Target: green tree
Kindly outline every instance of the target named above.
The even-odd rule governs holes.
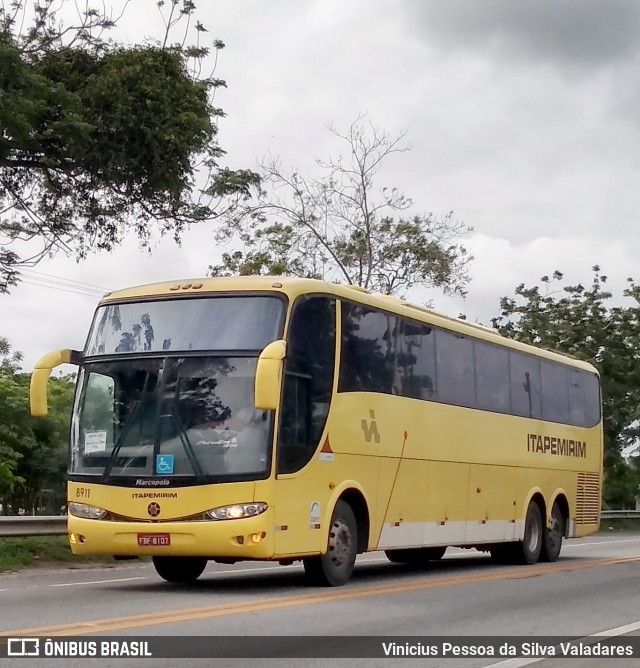
[[[22,354],[18,351],[12,351],[9,341],[4,337],[0,336],[0,372],[14,372],[20,368],[20,363],[22,359]]]
[[[11,352],[11,348],[6,339],[0,337],[0,353],[5,359],[14,360],[13,364],[0,363],[0,503],[5,514],[16,513],[20,508],[30,512],[45,505],[50,513],[59,508],[65,497],[65,481],[69,431],[69,424],[74,386],[74,377],[51,378],[49,391],[50,415],[46,419],[30,417],[29,408],[29,374],[21,373],[17,362],[19,354]]]
[[[20,425],[14,422],[14,410],[20,405],[21,395],[14,381],[14,376],[19,367],[21,356],[19,352],[12,350],[9,341],[4,337],[0,337],[0,499],[5,499],[8,494],[12,493],[16,485],[24,481],[15,473],[21,456],[16,448]],[[6,510],[6,504],[3,504],[3,510]]]
[[[541,280],[542,286],[525,287],[522,283],[516,288],[514,297],[503,297],[500,301],[501,315],[493,319],[493,324],[503,335],[574,356],[592,363],[599,370],[602,390],[605,452],[605,502],[617,507],[633,504],[640,483],[637,462],[626,460],[622,454],[634,449],[639,439],[640,397],[640,287],[630,278],[623,294],[627,301],[621,305],[611,305],[612,293],[605,289],[607,278],[596,264],[591,286],[576,285],[559,287],[564,275],[557,270],[552,277],[544,276]]]
[[[46,419],[30,417],[31,428],[35,439],[35,445],[29,449],[19,461],[16,471],[24,481],[14,489],[12,505],[32,512],[57,513],[65,502],[66,494],[66,474],[69,455],[69,438],[73,396],[75,385],[75,375],[64,377],[51,377],[49,384],[49,396],[50,414]],[[20,381],[28,395],[29,374],[21,374]]]
[[[73,252],[81,258],[91,249],[108,250],[117,245],[128,231],[134,231],[144,245],[154,231],[173,234],[177,241],[188,224],[212,219],[247,194],[257,178],[251,171],[220,169],[218,162],[224,152],[217,142],[217,121],[224,113],[214,103],[215,92],[226,83],[202,68],[225,46],[219,39],[205,43],[206,29],[195,17],[196,5],[190,0],[160,0],[157,4],[165,19],[166,31],[156,42],[127,46],[105,39],[120,17],[114,19],[106,8],[98,10],[83,2],[75,20],[61,21],[61,6],[70,11],[79,5],[69,1],[39,0],[32,6],[24,0],[0,4],[0,242],[0,293],[18,281],[20,267],[31,266],[55,251]],[[21,240],[39,244],[28,257],[18,255]],[[175,44],[172,39],[177,30],[183,30]]]
[[[281,274],[312,277],[358,285],[387,294],[402,294],[416,284],[439,287],[446,292],[464,294],[468,280],[467,267],[470,257],[459,238],[471,229],[455,220],[452,213],[441,216],[409,213],[413,202],[396,188],[376,188],[376,177],[383,163],[390,157],[408,150],[404,143],[405,132],[393,138],[360,116],[343,135],[331,126],[330,131],[343,143],[344,155],[316,162],[320,175],[307,176],[283,168],[278,159],[271,158],[260,165],[262,185],[254,201],[247,200],[224,216],[225,223],[218,236],[218,242],[240,241],[244,249],[225,253],[220,264],[209,268],[211,275]]]

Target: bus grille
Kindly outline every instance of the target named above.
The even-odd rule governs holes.
[[[599,522],[601,497],[600,490],[600,481],[599,474],[595,473],[578,473],[577,488],[576,513],[575,520],[576,524],[596,524]]]

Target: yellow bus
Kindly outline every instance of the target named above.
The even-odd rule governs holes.
[[[558,559],[563,538],[585,536],[599,528],[603,451],[600,392],[597,371],[587,363],[501,337],[491,330],[358,288],[305,279],[273,277],[233,277],[161,283],[112,292],[100,302],[83,352],[61,350],[43,357],[32,374],[31,405],[33,415],[47,415],[47,377],[58,363],[79,365],[71,428],[68,486],[68,532],[72,551],[78,555],[152,556],[158,575],[170,582],[194,581],[209,561],[271,560],[286,564],[302,559],[307,577],[315,584],[337,586],[349,580],[357,554],[381,549],[392,562],[419,564],[441,558],[448,546],[471,547],[490,552],[497,561],[530,564]]]

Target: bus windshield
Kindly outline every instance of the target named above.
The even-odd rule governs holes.
[[[267,476],[270,457],[270,414],[254,409],[254,380],[258,353],[269,343],[280,336],[285,303],[280,297],[263,295],[224,295],[121,302],[99,307],[85,349],[85,361],[79,376],[71,439],[70,474],[93,475],[105,480],[136,479],[136,484],[153,484],[153,477],[167,478],[169,483],[198,484],[208,481],[261,479]]]
[[[260,351],[270,342],[278,338],[284,304],[280,298],[271,296],[219,296],[221,297],[179,298],[150,301],[126,302],[101,306],[97,311],[85,350],[85,356],[140,353],[188,351],[228,351],[243,350]]]
[[[269,460],[270,418],[267,412],[253,408],[253,392],[256,358],[209,356],[120,359],[86,363],[80,374],[72,432],[70,473],[118,478],[163,477],[173,482],[198,483],[213,479],[258,479],[267,475]]]

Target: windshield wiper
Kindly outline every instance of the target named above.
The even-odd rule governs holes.
[[[115,462],[116,456],[119,452],[125,439],[135,422],[135,418],[140,411],[142,404],[142,400],[137,400],[135,403],[127,421],[124,426],[115,444],[104,471],[104,477],[108,478]]]
[[[206,477],[195,452],[181,420],[174,406],[172,407],[169,413],[160,417],[171,417],[177,427],[178,435],[197,479],[203,479]]]

